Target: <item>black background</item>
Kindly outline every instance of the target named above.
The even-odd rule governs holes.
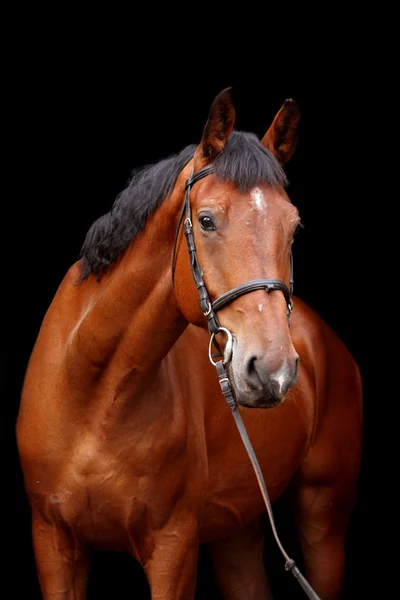
[[[362,470],[358,498],[350,525],[344,598],[386,597],[395,584],[390,543],[396,498],[390,472],[394,469],[393,442],[387,431],[388,404],[395,401],[390,386],[394,374],[386,368],[387,346],[382,334],[384,318],[394,307],[383,286],[375,287],[376,279],[382,276],[382,250],[386,236],[379,208],[386,200],[377,193],[382,172],[377,165],[381,149],[373,137],[380,125],[381,106],[388,100],[379,69],[374,68],[374,53],[356,43],[343,53],[320,54],[320,40],[311,44],[309,53],[300,56],[296,48],[283,56],[282,49],[262,44],[235,55],[231,43],[214,47],[201,36],[196,41],[198,56],[189,51],[182,36],[173,50],[168,37],[156,46],[149,22],[137,23],[123,48],[111,40],[111,26],[102,30],[56,29],[25,38],[9,48],[10,65],[9,106],[6,122],[10,127],[11,191],[5,201],[7,215],[3,222],[4,262],[11,275],[4,280],[7,297],[5,359],[2,366],[3,392],[1,402],[5,464],[6,504],[4,524],[11,572],[4,577],[14,592],[8,597],[39,599],[30,538],[29,508],[24,492],[15,443],[14,430],[24,373],[42,318],[64,274],[77,257],[88,227],[98,216],[109,210],[116,195],[126,184],[132,169],[177,152],[184,146],[199,141],[213,97],[226,86],[232,86],[237,117],[236,128],[263,135],[285,99],[292,96],[299,104],[303,115],[297,152],[288,166],[289,196],[299,209],[305,228],[294,241],[295,293],[311,305],[333,327],[357,359],[363,379],[365,420]],[[144,576],[130,557],[108,553],[97,555],[89,582],[89,599],[147,597]],[[277,599],[303,597],[283,570],[283,563],[272,542],[267,554]],[[198,598],[218,598],[205,553],[202,549],[198,581]],[[285,546],[297,556],[297,548],[282,500],[276,507],[277,524]],[[141,26],[149,36],[136,41]],[[16,60],[10,60],[17,49],[20,53]]]

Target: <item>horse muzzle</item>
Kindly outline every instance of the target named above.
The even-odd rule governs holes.
[[[251,349],[244,353],[240,351],[240,346],[234,343],[230,368],[231,379],[237,402],[244,406],[256,408],[272,408],[282,403],[288,392],[297,382],[299,357],[294,348],[279,360],[276,356],[272,357],[266,354],[260,349]]]

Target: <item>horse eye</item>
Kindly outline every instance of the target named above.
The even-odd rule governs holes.
[[[202,229],[206,231],[216,231],[216,226],[210,216],[204,215],[205,216],[200,216],[198,220]]]

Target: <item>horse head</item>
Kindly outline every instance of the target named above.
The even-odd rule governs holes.
[[[235,112],[229,88],[215,98],[200,142],[188,167],[191,176],[186,180],[186,212],[181,213],[189,248],[182,242],[183,234],[178,239],[174,279],[176,296],[180,308],[187,321],[208,328],[206,314],[214,317],[212,332],[220,326],[231,332],[233,342],[229,365],[230,375],[238,403],[250,407],[272,407],[281,403],[289,390],[296,382],[299,358],[291,339],[289,323],[291,308],[291,248],[295,232],[300,222],[298,211],[290,201],[285,189],[287,182],[283,166],[294,153],[300,116],[297,104],[292,100],[286,100],[260,142],[254,134],[234,131]],[[226,296],[227,302],[218,301]],[[199,292],[202,301],[199,309]]]

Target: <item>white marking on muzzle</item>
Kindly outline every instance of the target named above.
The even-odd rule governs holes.
[[[282,373],[277,379],[279,386],[279,392],[280,394],[285,380],[285,375]]]

